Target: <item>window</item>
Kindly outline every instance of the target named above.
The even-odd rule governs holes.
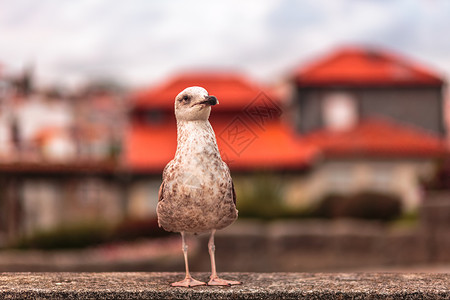
[[[348,129],[355,125],[357,121],[357,105],[356,100],[351,94],[342,92],[333,92],[325,96],[323,103],[323,118],[325,127],[329,129],[339,131]]]

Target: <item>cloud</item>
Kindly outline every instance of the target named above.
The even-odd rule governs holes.
[[[270,80],[317,53],[337,45],[362,43],[380,45],[408,55],[442,69],[450,70],[450,40],[445,38],[445,30],[450,27],[450,3],[444,0],[424,1],[401,0],[397,1],[374,0],[370,1],[343,0],[339,1],[313,0],[301,1],[238,1],[216,2],[201,0],[186,2],[180,0],[166,1],[147,1],[89,0],[71,1],[43,0],[38,2],[27,0],[10,0],[2,5],[7,8],[0,10],[0,62],[12,68],[21,68],[26,62],[34,61],[37,67],[38,77],[43,82],[77,83],[93,77],[104,76],[113,77],[133,85],[147,85],[181,69],[200,67],[239,68],[262,80]]]

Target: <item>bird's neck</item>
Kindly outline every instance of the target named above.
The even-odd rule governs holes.
[[[204,152],[217,152],[218,154],[218,149],[215,135],[211,125],[208,120],[198,120],[194,121],[177,121],[177,146],[176,157],[182,153],[190,153],[192,154]]]

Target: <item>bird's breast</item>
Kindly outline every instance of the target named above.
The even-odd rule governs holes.
[[[220,198],[219,193],[225,188],[226,190],[230,182],[228,170],[224,165],[219,152],[213,130],[208,122],[198,123],[192,122],[178,123],[178,130],[177,151],[174,159],[173,184],[169,184],[173,193],[176,194],[186,195],[190,199],[203,199],[203,201],[208,201],[207,199],[213,197]]]

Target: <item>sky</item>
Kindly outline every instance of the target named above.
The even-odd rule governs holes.
[[[48,86],[54,84],[73,87],[96,78],[112,79],[131,87],[140,87],[154,84],[177,72],[195,69],[212,69],[239,70],[262,82],[273,82],[314,58],[339,46],[352,45],[366,45],[379,47],[396,52],[417,61],[450,78],[450,0],[322,0],[284,1],[238,0],[220,1],[198,0],[189,1],[173,0],[161,1],[139,0],[122,1],[116,0],[0,0],[0,63],[3,67],[3,73],[15,73],[30,65],[34,67],[37,85]]]

